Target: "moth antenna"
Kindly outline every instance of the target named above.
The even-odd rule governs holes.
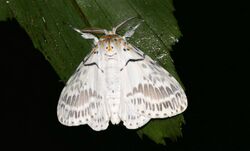
[[[80,31],[87,33],[101,34],[107,34],[108,33],[106,29],[84,29]]]
[[[142,24],[140,23],[145,21],[143,20],[131,29],[126,32],[123,37],[123,38],[127,38],[132,37],[132,36],[135,32],[135,30]]]
[[[78,29],[77,33],[79,31],[83,33],[87,33],[100,34],[106,34],[109,32],[105,29],[93,28],[94,29],[90,28],[91,29],[80,29],[82,30]],[[69,23],[69,27],[75,30],[77,28],[74,27],[70,24]]]
[[[97,44],[99,40],[96,36],[88,32],[85,32],[76,28],[74,28],[72,29],[76,31],[76,32],[80,33],[83,38],[86,39],[93,39],[94,40],[94,44]]]
[[[113,33],[116,33],[117,29],[121,27],[121,26],[125,24],[129,21],[137,17],[131,17],[127,19],[119,24],[115,27],[113,29]]]

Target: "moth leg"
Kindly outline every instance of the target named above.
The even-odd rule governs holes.
[[[131,37],[135,32],[135,31],[140,25],[140,23],[138,24],[134,27],[128,31],[127,31],[123,37],[124,39],[127,38]]]
[[[90,33],[85,33],[80,30],[76,28],[72,28],[77,32],[80,33],[83,38],[86,39],[93,39],[94,40],[94,44],[97,44],[99,40],[97,37]]]

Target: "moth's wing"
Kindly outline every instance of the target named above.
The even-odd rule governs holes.
[[[99,58],[97,54],[92,53],[86,57],[84,61],[80,64],[74,74],[70,78],[61,93],[58,104],[57,111],[58,118],[61,123],[68,126],[75,126],[80,125],[87,124],[93,129],[97,131],[106,129],[108,127],[109,119],[109,112],[107,107],[105,103],[104,97],[105,91],[103,81],[104,83],[104,75],[102,71],[98,65]]]
[[[170,73],[160,66],[148,56],[144,55],[142,51],[137,48],[133,47],[131,51],[127,51],[122,54],[126,60],[130,60],[129,62],[127,61],[126,65],[123,67],[121,77],[122,81],[127,81],[122,83],[121,89],[122,91],[122,98],[121,102],[120,115],[126,127],[132,129],[140,127],[147,123],[151,118],[162,118],[171,117],[181,113],[187,108],[187,99],[183,89],[174,77],[170,75]]]
[[[134,76],[135,72],[139,72],[133,69],[127,69],[130,68],[135,68],[134,66],[135,64],[137,67],[137,62],[144,59],[144,55],[143,52],[131,52],[128,48],[124,47],[126,48],[121,50],[128,50],[126,51],[119,51],[121,68],[121,78],[120,76],[121,84],[121,97],[119,115],[125,126],[129,129],[135,129],[140,127],[146,124],[150,119],[151,118],[141,114],[140,115],[137,111],[137,106],[136,106],[128,99],[131,99],[126,96],[133,88],[134,82],[132,81],[136,81],[141,80],[136,76]]]

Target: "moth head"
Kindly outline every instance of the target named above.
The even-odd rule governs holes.
[[[100,38],[98,44],[101,49],[105,51],[105,54],[112,55],[116,54],[118,50],[122,49],[121,48],[121,44],[124,43],[125,40],[120,36],[115,34],[111,35],[105,35],[101,37]]]

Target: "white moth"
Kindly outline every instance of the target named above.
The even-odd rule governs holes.
[[[126,38],[131,37],[134,33],[139,24],[132,29],[126,32],[124,36],[117,35],[116,30],[127,21],[131,19],[131,17],[114,28],[110,31],[104,30],[79,30],[74,28],[75,31],[79,32],[84,39],[94,39],[94,47],[90,53],[80,64],[73,75],[69,79],[61,93],[57,109],[57,115],[60,122],[65,125],[70,126],[74,126],[88,124],[92,129],[97,131],[104,130],[108,127],[110,120],[112,124],[117,124],[121,122],[129,129],[134,129],[144,126],[151,118],[162,118],[171,117],[181,113],[187,108],[187,98],[182,88],[175,78],[167,71],[140,50],[126,41]],[[100,33],[105,34],[99,38],[90,33]]]

